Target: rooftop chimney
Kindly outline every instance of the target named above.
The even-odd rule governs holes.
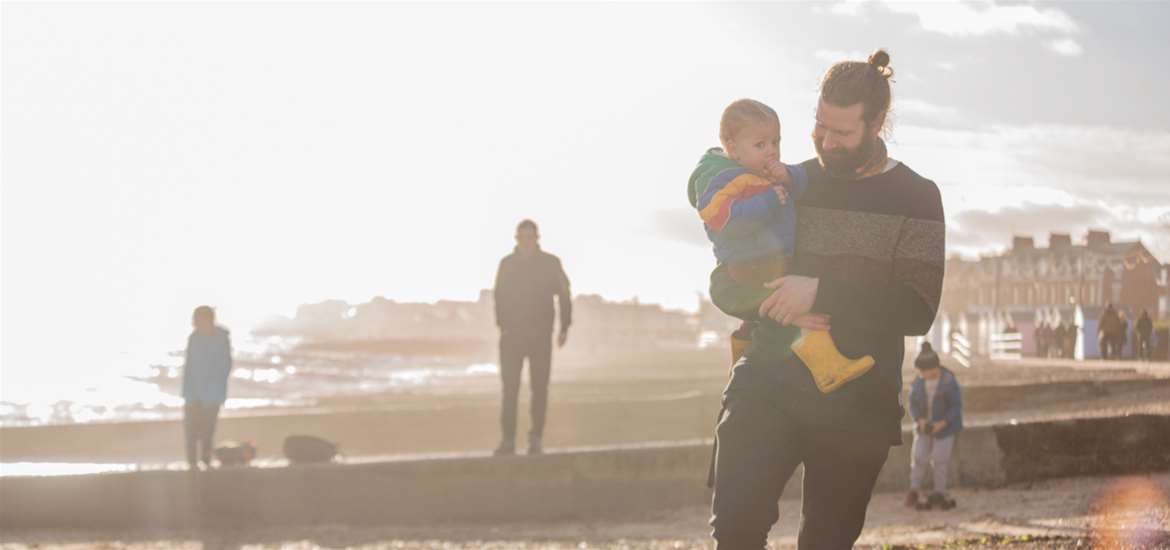
[[[1052,250],[1066,249],[1071,247],[1071,238],[1069,234],[1061,233],[1050,233],[1049,242],[1049,248]]]
[[[1013,236],[1012,243],[1012,252],[1016,253],[1034,250],[1034,241],[1032,237],[1020,236]]]
[[[1091,248],[1101,248],[1109,245],[1111,241],[1109,231],[1091,230],[1087,234],[1086,239],[1087,245]]]

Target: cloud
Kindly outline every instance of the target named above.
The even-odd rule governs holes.
[[[1070,178],[1068,188],[1109,196],[1118,192],[1134,192],[1152,198],[1151,193],[1155,193],[1170,202],[1170,185],[1166,185],[1166,177],[1170,172],[1170,131],[1146,131],[1100,126],[1035,125],[1019,127],[997,127],[993,134],[1011,154],[1032,166],[1053,175],[1058,175]]]
[[[935,66],[947,72],[954,72],[957,68],[957,64],[953,62],[945,61],[935,62]]]
[[[812,9],[814,13],[823,14],[829,14],[845,16],[856,16],[861,15],[866,0],[842,0],[844,1],[828,4],[815,4]]]
[[[1141,240],[1160,261],[1170,260],[1170,227],[1164,218],[1170,214],[1170,206],[1160,212],[1156,209],[1139,209],[1115,208],[1100,202],[1087,202],[1065,206],[1026,203],[992,210],[975,209],[959,211],[948,217],[947,243],[949,252],[957,252],[969,257],[1007,248],[1014,236],[1034,237],[1037,246],[1046,246],[1051,233],[1071,234],[1074,242],[1082,242],[1085,234],[1090,229],[1102,229],[1110,231],[1113,241],[1126,241]]]
[[[814,57],[819,60],[831,63],[836,63],[842,61],[864,61],[868,59],[869,53],[858,51],[851,51],[833,50],[819,49],[814,52]]]
[[[1063,39],[1059,39],[1049,43],[1049,48],[1053,51],[1064,56],[1075,57],[1082,55],[1084,51],[1082,46],[1074,40],[1067,38]]]
[[[1159,218],[1170,212],[1170,130],[1147,131],[1105,126],[1061,125],[974,125],[975,115],[968,114],[962,126],[895,124],[890,153],[939,185],[951,224],[948,249],[970,255],[1005,247],[1014,233],[1042,236],[1051,231],[1071,232],[1075,237],[1090,227],[1110,229],[1118,238],[1141,239],[1162,261],[1170,261],[1170,232]],[[912,118],[927,118],[916,113]],[[929,114],[930,108],[918,109]]]
[[[968,238],[974,242],[995,243],[1003,244],[1010,241],[1010,237],[1016,235],[1037,237],[1052,232],[1069,232],[1087,227],[1094,227],[1112,218],[1109,211],[1100,205],[1084,204],[1070,206],[1052,205],[1042,205],[1026,203],[1019,206],[1006,206],[996,210],[969,210],[961,211],[951,217],[950,221],[955,231],[977,237],[977,239]]]
[[[694,210],[673,209],[660,211],[654,214],[654,225],[657,233],[670,240],[684,243],[711,247],[710,243],[703,228],[703,224],[698,215]]]
[[[1025,30],[1031,30],[1069,35],[1079,30],[1078,24],[1065,12],[1057,8],[1042,8],[1026,4],[1001,5],[994,0],[945,0],[910,2],[891,0],[881,0],[881,4],[894,13],[914,16],[923,30],[955,37],[984,36],[998,34],[1017,34]],[[862,0],[847,0],[829,5],[814,7],[814,12],[846,16],[861,16],[867,4],[879,3]]]
[[[963,118],[956,107],[940,105],[913,98],[900,98],[896,101],[894,114],[900,119],[906,118],[915,119],[934,124],[938,123],[949,124],[959,122]]]
[[[884,4],[892,12],[915,16],[923,30],[956,37],[979,36],[998,34],[1016,34],[1025,29],[1064,33],[1071,33],[1078,30],[1078,26],[1069,15],[1057,8],[1040,8],[1030,5],[1000,5],[993,1],[979,2],[948,1],[942,2],[900,2],[888,1]]]
[[[1166,175],[1170,173],[1170,131],[1137,130],[1104,126],[1050,125],[1004,125],[969,128],[945,128],[938,124],[925,125],[905,124],[894,127],[895,154],[915,160],[944,175],[939,181],[950,180],[959,185],[973,188],[1038,186],[1058,189],[1074,197],[1106,198],[1115,202],[1170,204],[1170,185],[1166,184]],[[899,101],[894,102],[895,114],[902,108]]]

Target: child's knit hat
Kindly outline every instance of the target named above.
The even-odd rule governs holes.
[[[923,342],[921,346],[920,351],[914,363],[915,368],[922,370],[931,369],[940,367],[940,361],[938,356],[933,349],[929,342]]]

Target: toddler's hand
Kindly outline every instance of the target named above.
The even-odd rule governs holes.
[[[788,194],[787,190],[784,186],[780,185],[773,185],[772,187],[773,191],[777,194],[779,201],[782,205],[787,203],[787,198]]]
[[[778,161],[771,161],[766,167],[767,175],[774,183],[786,185],[790,183],[791,179],[786,166]]]

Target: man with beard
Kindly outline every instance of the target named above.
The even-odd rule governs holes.
[[[798,204],[796,253],[791,274],[768,284],[775,292],[755,311],[734,311],[735,298],[742,292],[723,268],[712,273],[711,292],[715,305],[742,319],[761,320],[753,335],[753,345],[735,367],[724,396],[725,412],[717,429],[712,528],[719,549],[763,549],[770,529],[778,518],[777,500],[798,465],[804,464],[802,518],[797,546],[806,549],[850,548],[861,532],[871,492],[891,446],[901,444],[901,369],[905,336],[926,334],[936,315],[943,277],[945,228],[940,194],[934,183],[889,157],[881,133],[890,104],[889,55],[880,49],[866,62],[842,62],[831,67],[822,80],[814,134],[817,157],[802,164],[810,176],[810,186]],[[804,325],[827,325],[842,354],[854,358],[871,355],[876,363],[866,374],[827,394],[818,390],[810,374],[790,348]]]

